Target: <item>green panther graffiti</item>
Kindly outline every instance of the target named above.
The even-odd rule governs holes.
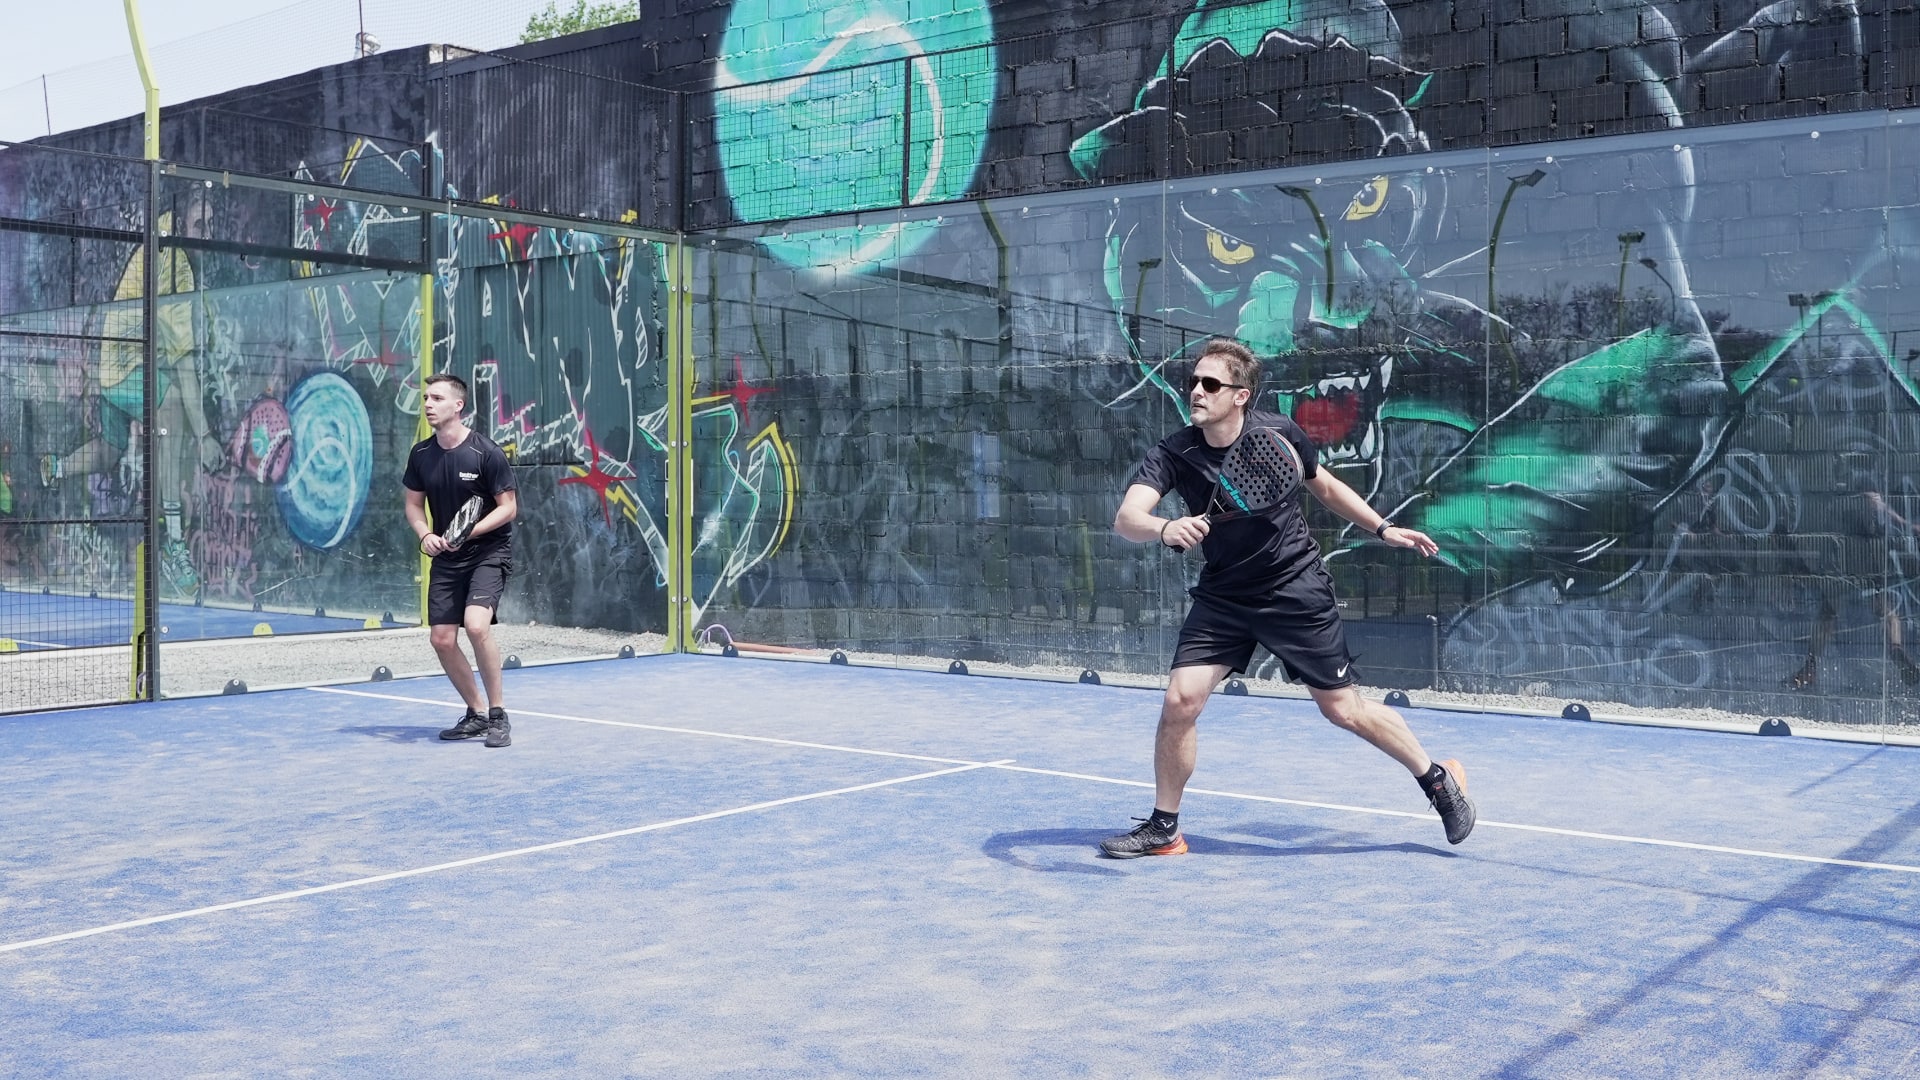
[[[1418,121],[1421,110],[1462,90],[1401,62],[1401,37],[1384,3],[1358,0],[1335,15],[1301,20],[1290,2],[1196,11],[1175,38],[1175,68],[1140,91],[1133,111],[1084,136],[1073,149],[1076,168],[1090,180],[1116,174],[1128,155],[1156,138],[1173,140],[1175,166],[1218,172],[1222,145],[1259,151],[1262,140],[1291,139],[1294,160],[1365,138],[1375,156],[1288,183],[1175,182],[1168,201],[1117,202],[1107,240],[1106,283],[1143,383],[1155,385],[1185,408],[1160,371],[1210,335],[1235,336],[1265,357],[1275,398],[1394,519],[1433,535],[1456,570],[1498,572],[1492,584],[1550,577],[1564,589],[1603,588],[1632,566],[1623,544],[1704,473],[1739,420],[1745,394],[1826,310],[1846,312],[1868,336],[1872,327],[1843,288],[1820,296],[1795,325],[1743,363],[1727,364],[1690,289],[1681,244],[1694,199],[1692,153],[1666,141],[1559,162],[1538,153],[1516,165],[1405,154],[1432,149]],[[1628,86],[1636,110],[1681,122],[1670,88],[1682,74],[1672,36],[1635,29],[1661,17],[1656,7],[1628,5],[1616,26],[1585,31],[1641,44],[1618,49],[1616,64],[1642,75]],[[1221,103],[1220,87],[1246,87],[1246,98]],[[1306,84],[1301,69],[1345,74]],[[1578,229],[1558,229],[1555,215],[1571,216]]]

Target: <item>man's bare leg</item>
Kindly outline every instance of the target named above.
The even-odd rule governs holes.
[[[1156,732],[1155,753],[1156,808],[1175,815],[1179,811],[1184,790],[1197,764],[1197,720],[1213,690],[1231,670],[1224,665],[1202,665],[1173,668]]]
[[[505,710],[502,671],[502,659],[498,643],[493,632],[493,608],[481,605],[469,605],[465,610],[465,627],[487,695],[490,707],[486,712],[490,724],[485,743],[486,747],[501,747],[511,745],[510,722]]]
[[[1435,765],[1398,711],[1386,705],[1369,701],[1353,686],[1330,690],[1308,688],[1323,714],[1335,725],[1356,734],[1406,767],[1443,820],[1449,843],[1459,844],[1471,833],[1478,812],[1465,792],[1464,770],[1455,762]]]
[[[502,672],[502,657],[492,626],[493,608],[472,604],[465,609],[465,627],[469,643],[473,650],[475,662],[485,687],[489,706],[504,708],[504,698]]]
[[[1331,690],[1323,690],[1309,687],[1309,691],[1325,717],[1337,726],[1355,734],[1396,760],[1417,777],[1428,772],[1434,764],[1400,713],[1391,707],[1367,700],[1352,686]]]
[[[430,641],[446,675],[456,691],[471,711],[482,715],[486,714],[486,703],[480,696],[471,665],[458,644],[458,625],[433,625],[430,630]]]
[[[1178,830],[1178,813],[1184,789],[1195,768],[1197,757],[1197,719],[1214,687],[1230,672],[1225,665],[1175,667],[1172,671],[1156,731],[1154,760],[1156,795],[1154,811],[1139,827],[1103,841],[1099,847],[1107,857],[1126,859],[1149,855],[1183,855],[1189,848]]]

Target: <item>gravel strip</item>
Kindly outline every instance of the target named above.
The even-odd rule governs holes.
[[[398,678],[441,673],[423,627],[337,633],[168,643],[161,648],[162,685],[167,698],[219,694],[235,679],[254,690],[369,681],[382,665]],[[125,701],[130,680],[128,648],[50,650],[0,656],[0,713]],[[613,657],[629,646],[637,656],[665,652],[664,635],[527,624],[499,624],[495,629],[503,651],[528,666]],[[1594,720],[1752,733],[1769,718],[1714,708],[1647,708],[1600,701],[1584,701]],[[1568,700],[1532,696],[1419,690],[1408,692],[1411,705],[1422,708],[1559,717]],[[1796,718],[1790,722],[1796,734],[1920,746],[1920,722],[1832,724]],[[1085,669],[1069,663],[1019,665],[969,662],[969,674],[1077,682]],[[854,665],[945,672],[951,662],[944,658],[856,652],[843,654]],[[1245,679],[1250,695],[1306,700],[1306,688],[1277,680]],[[1147,674],[1098,671],[1102,684],[1157,689],[1166,686],[1164,673]],[[833,649],[770,656],[748,652],[748,657],[826,664]],[[717,656],[722,648],[711,644],[700,651]],[[1366,687],[1367,696],[1383,696],[1387,691]]]

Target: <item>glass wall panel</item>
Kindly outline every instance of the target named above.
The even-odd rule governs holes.
[[[125,274],[138,260],[147,221],[147,169],[140,163],[20,146],[0,148],[0,712],[134,699],[142,693],[136,639],[143,641],[140,562],[148,506],[140,435],[143,392],[140,361],[147,335],[140,281]]]
[[[1586,701],[1595,708],[1696,707],[1853,725],[1880,723],[1892,688],[1905,678],[1904,588],[1893,559],[1915,399],[1893,336],[1907,319],[1888,242],[1888,141],[1882,117],[1826,125],[1801,122],[1597,144],[1563,144],[1497,154],[1488,193],[1496,227],[1485,406],[1457,454],[1423,479],[1399,519],[1431,531],[1470,580],[1443,613],[1442,687]]]
[[[712,301],[696,333],[701,372],[696,408],[714,430],[756,447],[768,464],[755,474],[753,453],[724,458],[697,447],[696,537],[746,536],[743,526],[710,524],[708,506],[742,506],[717,494],[730,485],[771,521],[782,498],[794,514],[777,547],[736,545],[730,564],[694,548],[702,618],[752,643],[847,648],[912,658],[1151,671],[1160,663],[1164,607],[1158,563],[1111,535],[1110,524],[1130,467],[1177,414],[1165,394],[1161,359],[1136,360],[1124,322],[1142,314],[1104,284],[1114,199],[1092,194],[1026,201],[962,203],[907,214],[824,220],[780,230],[737,231],[699,246]],[[717,475],[708,462],[723,459],[742,475]]]

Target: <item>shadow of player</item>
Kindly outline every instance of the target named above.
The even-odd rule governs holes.
[[[337,729],[342,733],[359,734],[395,742],[437,741],[439,728],[428,727],[381,726],[359,726]]]
[[[981,845],[984,855],[1023,869],[1048,873],[1068,873],[1113,876],[1124,872],[1098,852],[1098,843],[1116,832],[1111,829],[1045,829],[993,834]],[[1456,853],[1421,844],[1407,842],[1388,844],[1331,842],[1326,830],[1256,824],[1233,826],[1226,831],[1274,840],[1273,844],[1253,843],[1185,833],[1190,853],[1205,856],[1270,857],[1365,854],[1390,851],[1453,858]],[[1032,850],[1037,848],[1069,848],[1076,854],[1069,860],[1037,858]]]

